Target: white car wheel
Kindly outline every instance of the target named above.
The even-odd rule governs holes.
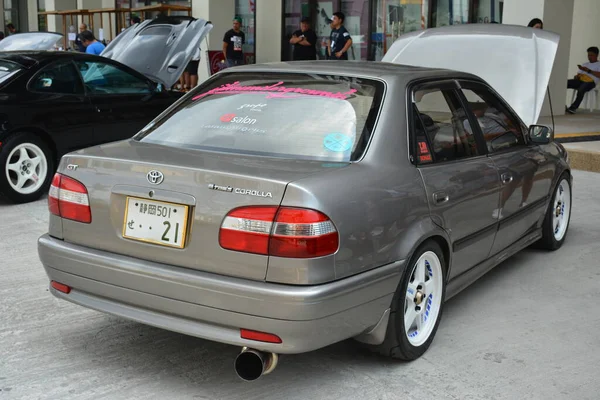
[[[443,275],[441,262],[435,252],[431,251],[427,251],[421,255],[415,264],[407,287],[404,308],[404,324],[405,332],[409,342],[416,347],[423,345],[430,337],[436,324],[440,310],[443,286]]]
[[[21,195],[27,195],[35,192],[41,188],[45,181],[48,173],[48,161],[42,149],[33,143],[22,143],[14,148],[9,154],[5,166],[5,173],[10,187],[17,193]]]

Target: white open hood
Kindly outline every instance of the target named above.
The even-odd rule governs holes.
[[[212,24],[207,24],[205,20],[188,17],[164,17],[159,19],[147,20],[130,27],[121,33],[106,47],[101,56],[110,58],[128,66],[169,87],[173,85],[179,78],[194,54],[199,48],[201,42],[212,28]]]
[[[548,31],[518,26],[495,24],[468,24],[437,28],[409,33],[400,37],[384,56],[382,61],[407,65],[447,69],[470,73],[481,77],[503,97],[519,115],[525,124],[530,125],[537,122],[543,102],[559,42],[559,35]]]
[[[40,51],[53,50],[61,46],[58,42],[63,39],[63,35],[58,33],[46,32],[31,32],[27,33],[21,33],[7,36],[2,40],[0,42],[0,51]]]

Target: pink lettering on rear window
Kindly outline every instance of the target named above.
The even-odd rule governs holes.
[[[321,90],[290,87],[282,86],[284,82],[279,82],[270,86],[242,86],[239,81],[233,83],[227,84],[211,90],[196,96],[192,100],[197,100],[209,95],[220,94],[235,94],[251,92],[265,92],[270,94],[266,98],[277,98],[300,97],[298,96],[287,96],[290,94],[317,96],[345,100],[357,91],[356,89],[352,89],[346,92],[339,92],[335,93]]]

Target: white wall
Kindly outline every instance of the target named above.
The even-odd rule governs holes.
[[[577,64],[582,64],[587,62],[587,48],[594,46],[600,47],[600,25],[598,21],[600,20],[600,0],[576,0],[574,5],[572,34],[570,44],[568,71],[567,77],[571,78],[578,72]],[[573,91],[569,90],[566,97],[566,104],[570,104]]]
[[[256,63],[260,63],[280,61],[281,59],[283,19],[282,21],[283,8],[281,0],[256,0],[256,42],[255,46],[256,59]]]
[[[28,25],[26,30],[25,27],[21,27],[23,31],[27,30],[31,32],[40,30],[39,29],[38,16],[37,11],[38,13],[38,5],[36,0],[27,0],[27,11],[28,17],[27,15]]]

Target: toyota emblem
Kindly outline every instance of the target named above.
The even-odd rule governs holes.
[[[157,170],[150,170],[147,175],[147,179],[150,184],[158,185],[162,183],[164,179],[164,177],[163,173]]]

